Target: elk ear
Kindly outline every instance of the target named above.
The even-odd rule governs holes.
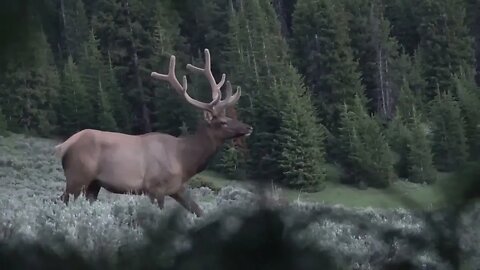
[[[213,119],[213,117],[212,113],[208,112],[209,111],[204,111],[204,116],[205,122],[206,120],[209,124]]]

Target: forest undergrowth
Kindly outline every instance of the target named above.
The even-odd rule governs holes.
[[[75,269],[138,269],[207,269],[238,269],[252,265],[264,269],[318,269],[320,263],[328,269],[400,269],[459,269],[476,269],[480,263],[480,255],[477,250],[480,234],[476,228],[480,218],[480,205],[473,205],[459,215],[447,210],[431,212],[396,209],[352,208],[297,201],[281,207],[265,207],[260,205],[256,194],[238,187],[225,186],[216,193],[206,187],[191,189],[191,193],[206,213],[204,217],[198,218],[182,209],[171,199],[167,199],[165,209],[161,210],[143,196],[114,195],[101,190],[98,202],[90,204],[82,197],[66,206],[57,200],[64,187],[64,179],[59,161],[54,158],[52,151],[55,141],[15,135],[0,138],[0,262],[3,269],[60,269],[62,264],[75,262]]]

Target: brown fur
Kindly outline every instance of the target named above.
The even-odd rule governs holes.
[[[232,97],[230,84],[227,80],[227,97],[222,101],[220,88],[225,78],[217,85],[211,74],[205,74],[212,79],[212,97],[215,101],[209,104],[199,102],[188,97],[186,101],[205,111],[205,120],[197,128],[195,134],[182,137],[176,137],[162,133],[149,133],[141,135],[134,135],[90,129],[86,129],[74,134],[63,143],[55,146],[55,156],[62,160],[62,165],[66,179],[66,188],[61,198],[66,204],[70,195],[76,198],[83,192],[90,201],[95,201],[101,188],[114,193],[123,194],[127,193],[148,195],[152,201],[156,200],[160,208],[164,207],[164,197],[169,195],[185,208],[198,216],[204,214],[199,206],[185,194],[186,183],[191,177],[205,169],[210,159],[218,150],[226,140],[250,135],[254,128],[237,120],[227,117],[224,110],[235,103],[240,95],[240,91]],[[182,89],[180,84],[175,85],[171,76],[174,65],[171,61],[168,79],[179,93],[183,92],[186,97],[186,86]],[[154,78],[165,79],[168,75],[152,74]],[[209,54],[206,63],[209,68]]]
[[[233,146],[238,150],[244,155],[247,155],[248,149],[248,147],[246,141],[246,137],[242,136],[233,139]],[[226,110],[226,115],[231,118],[237,120],[238,118],[238,114],[235,108],[236,107],[228,107]]]

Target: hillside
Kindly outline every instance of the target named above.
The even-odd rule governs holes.
[[[55,141],[16,135],[7,138],[0,137],[0,232],[0,242],[12,244],[19,240],[29,240],[53,241],[54,234],[81,250],[82,254],[95,254],[100,250],[111,257],[128,242],[129,248],[141,248],[149,228],[158,228],[177,207],[176,202],[167,199],[165,211],[161,211],[144,196],[115,195],[102,191],[97,202],[91,205],[82,198],[66,206],[54,201],[62,192],[64,181],[59,163],[52,155],[52,147]],[[351,266],[356,265],[355,269],[380,269],[389,261],[402,261],[407,255],[415,265],[446,267],[436,269],[450,269],[435,251],[435,247],[429,245],[412,254],[411,246],[416,240],[431,241],[436,237],[434,228],[440,224],[430,224],[422,212],[416,212],[399,209],[365,208],[348,208],[304,201],[304,194],[299,198],[291,191],[287,191],[288,197],[294,199],[288,208],[281,208],[279,213],[286,221],[296,216],[292,222],[301,222],[300,216],[312,218],[308,226],[304,228],[298,236],[314,239],[315,246],[331,249],[337,261],[344,262]],[[199,178],[221,186],[217,194],[206,188],[197,188],[190,190],[207,214],[205,218],[197,218],[180,208],[180,223],[168,230],[198,230],[217,220],[227,220],[230,215],[246,218],[255,214],[256,204],[255,194],[231,184],[228,180],[220,180],[207,172]],[[476,224],[479,215],[474,215],[480,208],[476,206],[464,213],[458,226],[462,227],[458,240],[462,247],[463,252],[474,252],[472,257],[465,257],[463,263],[477,263],[478,254],[475,247],[480,239]],[[363,197],[363,204],[369,204],[366,200],[367,194],[375,194],[370,190],[350,190],[336,186],[331,186],[324,193],[312,194],[310,200],[323,199],[331,192],[331,203],[340,203],[346,201],[351,204],[355,203],[354,197]],[[396,244],[387,241],[383,235],[398,230]],[[445,213],[436,212],[435,222],[443,222]],[[54,247],[64,242],[60,241],[50,244],[44,247]],[[339,198],[340,194],[348,195],[348,198]],[[235,228],[230,232],[235,235]]]
[[[78,260],[77,269],[130,269],[142,268],[174,270],[229,269],[317,270],[320,266],[330,269],[480,269],[479,243],[480,153],[480,0],[69,0],[1,0],[0,5],[0,93],[0,269],[58,269],[51,262],[59,261],[62,266]],[[55,137],[63,140],[86,128],[134,135],[155,132],[187,137],[174,147],[162,147],[165,136],[145,136],[154,143],[142,145],[161,155],[167,150],[177,153],[157,167],[171,169],[168,179],[182,176],[172,164],[183,164],[183,171],[195,171],[207,163],[206,170],[192,178],[187,190],[205,212],[205,216],[189,214],[187,200],[179,189],[167,192],[185,205],[185,209],[168,196],[162,210],[144,196],[116,195],[101,189],[98,201],[90,204],[82,197],[66,206],[58,200],[66,184],[60,161],[54,158]],[[114,168],[119,175],[135,179],[131,165]],[[87,187],[89,196],[97,196],[98,182],[93,180]],[[136,156],[120,151],[108,162]],[[78,194],[81,185],[72,184],[67,193]],[[161,188],[149,193],[160,200],[164,195]],[[144,177],[167,182],[167,177],[150,177]],[[122,146],[135,145],[119,140]]]
[[[340,182],[355,187],[366,187],[372,200],[364,199],[351,189],[344,192],[354,201],[349,205],[396,205],[378,196],[375,189],[396,190],[422,199],[421,205],[439,201],[430,191],[415,184],[432,184],[431,191],[443,176],[460,170],[466,163],[477,161],[480,156],[480,93],[477,82],[480,58],[478,0],[397,0],[393,1],[373,0],[275,0],[271,1],[177,0],[70,0],[27,0],[28,6],[14,2],[2,6],[4,25],[13,25],[8,33],[3,33],[0,57],[0,134],[6,131],[45,137],[67,137],[82,129],[90,128],[136,134],[158,131],[175,135],[193,133],[200,122],[213,124],[222,116],[248,124],[255,129],[251,136],[226,143],[209,168],[232,178],[265,179],[293,190],[319,194],[306,197],[335,203],[322,190],[326,187],[335,194],[343,190],[328,178],[329,164],[334,164],[342,172]],[[213,80],[221,85],[222,99],[227,98],[227,84],[234,90],[241,89],[241,96],[228,106],[215,109],[215,115],[186,101],[182,90],[175,91],[159,74],[167,74],[171,56],[175,56],[175,74],[179,81],[184,74],[188,84],[188,96],[207,104],[217,91],[209,82]],[[187,65],[207,67],[211,70],[202,75]],[[216,128],[216,132],[225,136],[229,128]],[[18,17],[26,18],[22,23],[9,21]],[[408,179],[407,189],[398,179]]]

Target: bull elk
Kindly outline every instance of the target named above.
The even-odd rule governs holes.
[[[212,100],[209,104],[193,99],[187,92],[187,78],[183,75],[183,85],[180,84],[175,75],[175,56],[171,55],[168,74],[151,73],[152,78],[168,82],[187,102],[203,112],[203,118],[198,125],[194,134],[176,137],[163,133],[153,132],[140,135],[134,135],[90,129],[85,129],[74,134],[63,143],[55,146],[55,155],[61,161],[66,181],[66,188],[60,198],[67,205],[69,198],[72,194],[75,200],[82,192],[90,202],[95,201],[101,188],[116,194],[125,194],[146,195],[163,210],[165,196],[170,196],[186,209],[199,217],[203,215],[203,210],[185,193],[187,183],[190,178],[205,169],[210,159],[219,149],[226,140],[247,136],[251,134],[253,130],[251,126],[226,116],[226,109],[236,104],[241,94],[241,90],[238,86],[236,93],[232,95],[232,86],[223,73],[221,80],[217,83],[211,71],[211,63],[209,50],[205,48],[205,60],[204,69],[189,64],[185,67],[192,72],[202,74],[206,77],[211,87]],[[222,100],[221,88],[226,81],[226,97]]]

